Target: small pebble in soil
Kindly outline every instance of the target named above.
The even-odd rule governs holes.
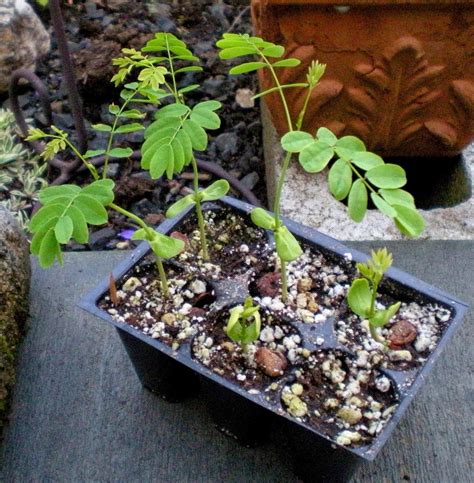
[[[270,377],[278,377],[284,374],[284,372],[288,364],[286,357],[280,351],[274,350],[269,349],[265,347],[260,347],[255,354],[255,361],[264,373]]]

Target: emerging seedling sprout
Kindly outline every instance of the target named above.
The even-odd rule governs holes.
[[[385,247],[371,252],[371,258],[365,263],[357,263],[356,266],[363,278],[359,278],[354,280],[348,292],[347,299],[350,309],[362,318],[368,320],[370,332],[373,338],[377,341],[386,345],[386,341],[378,334],[377,329],[386,325],[397,312],[400,306],[400,302],[395,303],[383,310],[377,310],[375,306],[377,295],[377,291],[384,274],[391,267],[393,260],[392,256]]]
[[[243,306],[241,305],[234,307],[230,312],[230,316],[225,330],[230,339],[240,344],[243,352],[247,352],[247,347],[249,343],[253,342],[259,338],[261,326],[261,319],[258,306],[254,306],[253,303],[252,297],[248,297]]]

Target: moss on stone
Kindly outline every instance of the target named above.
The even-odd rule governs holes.
[[[28,243],[19,225],[8,211],[0,205],[0,429],[4,424],[8,409],[8,398],[15,381],[15,362],[17,350],[20,342],[28,312],[28,299],[30,271],[28,248]]]

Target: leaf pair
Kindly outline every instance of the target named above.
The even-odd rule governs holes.
[[[351,286],[348,292],[347,300],[352,311],[361,317],[369,320],[369,324],[373,327],[381,327],[387,324],[390,320],[399,310],[401,303],[397,302],[391,305],[387,309],[381,310],[375,310],[373,314],[371,314],[371,306],[372,292],[367,279],[356,279]]]
[[[252,298],[248,297],[243,306],[237,306],[231,309],[229,319],[225,330],[230,339],[243,345],[250,343],[258,339],[261,328],[261,319],[258,306],[254,306]]]
[[[176,103],[165,106],[157,112],[155,121],[145,130],[145,141],[141,147],[142,157],[141,166],[145,169],[149,169],[152,178],[157,179],[165,173],[169,179],[189,164],[193,156],[193,150],[204,151],[207,146],[208,138],[205,129],[216,129],[220,127],[220,120],[215,111],[222,106],[218,101],[204,101],[191,108],[183,104]]]
[[[254,208],[251,213],[251,218],[254,224],[264,229],[272,231],[274,233],[276,249],[279,256],[283,261],[289,262],[298,258],[302,253],[302,249],[298,241],[285,225],[281,223],[278,226],[274,217],[264,209],[260,208]]]
[[[190,51],[185,43],[174,35],[170,33],[165,33],[161,32],[156,34],[154,38],[148,42],[141,50],[143,52],[164,52],[168,56],[155,58],[155,62],[161,62],[167,60],[171,57],[171,61],[175,60],[198,61],[200,60]],[[175,73],[180,72],[179,68]],[[181,72],[185,72],[189,70],[181,71]]]
[[[250,55],[261,55],[267,57],[278,58],[282,57],[285,51],[284,47],[264,40],[258,37],[252,36],[248,34],[242,34],[224,33],[222,39],[217,42],[216,46],[220,48],[219,57],[224,60]]]
[[[131,240],[143,240],[148,241],[152,250],[156,256],[166,259],[175,257],[184,250],[185,244],[183,240],[182,240],[165,235],[156,231],[151,228],[145,229],[146,228],[141,228],[133,234]]]
[[[221,179],[216,181],[206,188],[197,193],[192,193],[180,199],[169,207],[166,213],[167,218],[171,218],[177,216],[184,210],[190,206],[196,205],[197,200],[201,202],[218,200],[219,199],[226,195],[230,188],[229,183],[225,180]],[[198,200],[195,198],[198,197]]]
[[[101,225],[107,222],[108,216],[105,207],[113,201],[114,197],[113,189],[114,185],[113,181],[107,179],[94,182],[82,189],[75,185],[65,185],[49,187],[40,191],[39,198],[43,206],[32,218],[29,227],[30,231],[34,234],[31,244],[31,252],[39,257],[40,266],[46,268],[52,265],[56,258],[62,264],[60,244],[67,244],[72,238],[78,243],[87,243],[89,238],[88,225]]]

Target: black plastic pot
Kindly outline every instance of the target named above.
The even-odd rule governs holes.
[[[457,327],[467,309],[466,304],[439,290],[393,267],[388,271],[386,287],[398,295],[407,294],[414,300],[421,299],[439,304],[450,310],[452,317],[437,345],[422,367],[410,371],[380,370],[393,381],[400,404],[381,432],[371,444],[357,448],[339,446],[332,440],[305,423],[292,418],[282,407],[279,398],[273,399],[266,398],[261,394],[251,394],[241,387],[213,372],[191,357],[190,344],[185,344],[175,351],[167,345],[126,324],[117,322],[105,311],[99,308],[97,302],[108,292],[109,280],[108,276],[81,301],[80,306],[89,312],[103,319],[117,329],[143,386],[168,400],[177,401],[194,394],[201,388],[217,427],[246,445],[255,445],[268,434],[271,423],[277,431],[284,431],[288,440],[293,442],[295,471],[304,481],[346,481],[360,462],[373,460],[389,437]],[[367,260],[366,255],[343,245],[337,241],[310,228],[285,219],[286,225],[300,240],[336,258],[351,253],[354,262]],[[317,348],[310,341],[314,331],[324,336],[325,343],[317,349],[335,349],[349,353],[346,349],[338,344],[334,334],[332,319],[321,327],[310,328],[307,324],[294,324],[301,333],[306,347],[313,349]],[[112,271],[117,281],[149,252],[148,243],[143,243]],[[253,206],[226,196],[218,205],[227,207],[247,217]],[[164,222],[156,229],[163,233],[169,233],[177,228],[191,213],[191,208],[175,218]]]

